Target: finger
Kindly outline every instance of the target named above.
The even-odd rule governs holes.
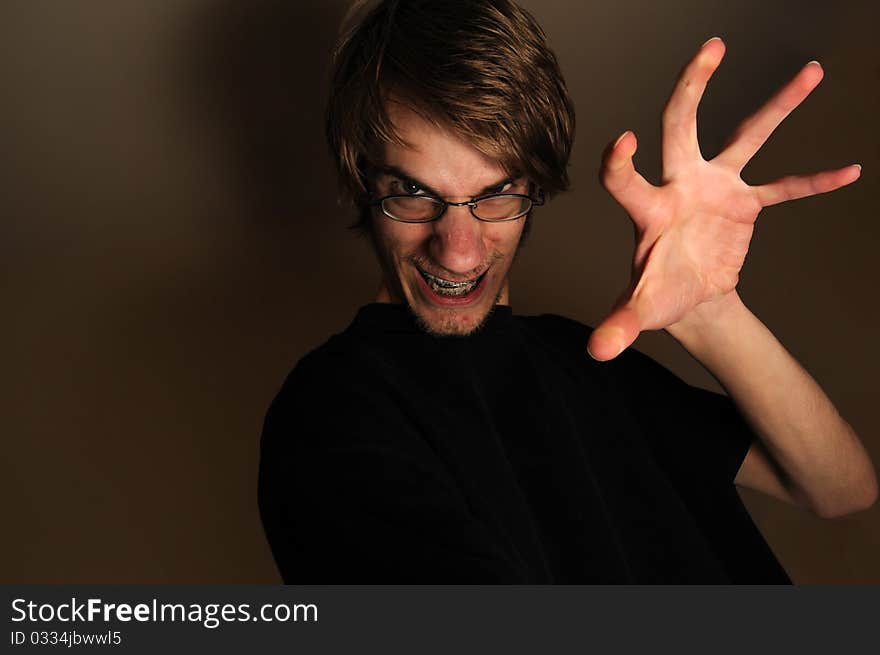
[[[635,134],[627,130],[612,144],[605,151],[600,172],[600,180],[604,187],[637,223],[648,213],[654,201],[655,187],[645,180],[634,168],[633,157],[637,149],[637,140]]]
[[[817,87],[824,75],[821,65],[814,61],[805,65],[798,74],[778,91],[765,105],[739,125],[723,151],[712,161],[732,168],[739,173],[757,152],[786,117]]]
[[[684,68],[665,107],[662,118],[663,136],[662,148],[664,177],[673,176],[678,167],[701,156],[699,148],[697,132],[697,110],[709,79],[719,65],[725,53],[725,45],[719,37],[714,37],[703,44],[697,54]]]
[[[768,184],[754,187],[758,195],[761,205],[764,207],[788,201],[832,191],[847,185],[857,180],[861,173],[861,165],[855,164],[842,168],[809,175],[795,176],[789,176]]]
[[[593,359],[600,361],[606,361],[616,358],[624,349],[632,344],[640,333],[640,324],[637,311],[631,304],[625,304],[612,311],[592,333],[588,341],[587,348],[588,352]]]

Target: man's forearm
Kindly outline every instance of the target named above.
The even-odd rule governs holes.
[[[834,516],[861,509],[874,502],[877,495],[877,480],[870,458],[851,426],[841,417],[828,397],[814,380],[787,351],[764,324],[746,307],[735,291],[719,299],[700,305],[682,320],[668,327],[667,331],[720,382],[759,437],[767,451],[784,474],[783,482],[793,497],[800,499],[813,511],[822,516]]]

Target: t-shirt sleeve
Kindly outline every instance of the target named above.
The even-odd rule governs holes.
[[[664,470],[725,566],[732,582],[739,584],[790,584],[791,580],[760,533],[738,495],[733,482],[748,450],[757,437],[728,396],[689,385],[657,362],[633,349],[627,349],[609,369],[621,390],[621,396],[629,408],[657,462]]]
[[[622,401],[636,421],[656,460],[672,474],[704,479],[719,480],[732,483],[755,437],[754,433],[728,396],[691,385],[648,356],[630,348],[613,361],[596,365],[606,367],[611,383],[617,390]]]
[[[633,420],[655,459],[671,477],[689,481],[719,482],[732,484],[749,448],[756,436],[728,396],[690,385],[655,360],[631,347],[612,361],[597,362],[589,357],[585,348],[592,328],[567,318],[550,314],[532,319],[533,325],[551,341],[561,345],[560,354],[568,361],[579,361],[581,372],[593,381],[601,381],[611,394],[611,402],[618,403],[627,420]]]
[[[733,482],[750,446],[757,437],[728,396],[690,385],[656,361],[630,347],[610,362],[596,362],[586,353],[586,345],[592,328],[563,317],[545,315],[534,320],[535,329],[546,335],[547,341],[559,344],[558,357],[567,362],[577,362],[572,368],[587,379],[587,387],[608,394],[609,419],[625,421],[647,446],[653,458],[675,489],[724,565],[732,582],[739,584],[790,584],[790,580],[756,527],[738,495]]]
[[[419,439],[400,412],[367,385],[339,380],[333,390],[318,376],[309,375],[305,368],[295,371],[267,414],[262,438],[259,489],[260,513],[273,554],[286,584],[355,584],[502,583],[518,581],[515,566],[489,537],[483,525],[472,516],[462,495],[429,447]]]

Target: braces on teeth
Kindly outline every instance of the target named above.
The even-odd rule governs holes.
[[[476,279],[466,282],[453,282],[441,279],[421,271],[420,272],[432,290],[440,295],[451,296],[460,296],[469,293],[475,288],[482,278],[482,275]]]

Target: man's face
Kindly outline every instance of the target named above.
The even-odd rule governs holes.
[[[480,326],[496,304],[508,304],[508,274],[521,237],[526,217],[511,221],[492,223],[478,220],[465,207],[449,207],[440,219],[429,223],[403,223],[390,219],[377,207],[372,215],[374,242],[385,275],[377,301],[406,303],[425,330],[436,335],[466,335]],[[386,144],[381,170],[372,181],[378,198],[388,195],[433,195],[451,202],[467,201],[476,196],[499,192],[528,194],[527,180],[512,180],[499,165],[465,142],[425,120],[401,104],[390,103],[389,113],[399,134],[409,147]],[[470,283],[453,287],[448,283]]]

